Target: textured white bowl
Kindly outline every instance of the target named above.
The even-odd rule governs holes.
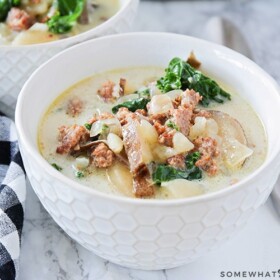
[[[105,22],[96,27],[75,36],[70,37],[66,39],[56,41],[47,43],[21,46],[0,46],[0,100],[11,110],[15,109],[17,98],[20,91],[24,83],[38,66],[62,50],[73,45],[90,39],[106,35],[125,32],[129,30],[134,18],[135,18],[139,0],[120,0],[120,9],[115,15]]]
[[[258,207],[265,202],[271,191],[279,172],[280,131],[278,127],[280,116],[280,99],[278,87],[274,80],[254,63],[243,56],[227,48],[201,40],[181,35],[154,33],[132,33],[96,39],[79,45],[65,51],[49,61],[37,70],[30,78],[21,91],[16,111],[16,123],[19,135],[21,151],[28,176],[35,191],[44,206],[53,218],[67,234],[83,246],[100,256],[120,265],[147,270],[169,268],[175,267],[194,260],[223,243],[234,235],[243,227]],[[104,194],[74,182],[57,171],[44,160],[38,151],[37,140],[38,122],[54,99],[64,90],[78,81],[96,72],[122,67],[150,65],[165,66],[173,56],[185,57],[193,49],[203,63],[203,67],[231,87],[235,89],[249,101],[262,120],[268,135],[268,154],[264,164],[257,170],[240,183],[217,192],[197,197],[166,201],[133,199]]]

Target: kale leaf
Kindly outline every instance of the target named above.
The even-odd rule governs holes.
[[[209,105],[212,100],[219,103],[223,103],[226,99],[231,100],[230,94],[223,90],[215,81],[208,77],[204,75],[199,71],[192,67],[191,65],[179,58],[173,58],[170,62],[167,69],[165,70],[166,74],[157,81],[157,86],[161,91],[166,92],[177,89],[183,89],[181,90],[191,89],[196,90],[194,91],[199,92],[202,97],[201,104],[205,107]]]
[[[57,164],[55,163],[50,164],[52,165],[52,168],[53,166],[56,170],[61,171],[63,170],[63,168]]]
[[[134,93],[137,94],[138,94],[139,98],[143,97],[148,98],[150,98],[150,89],[148,88],[142,88],[138,90]]]
[[[119,108],[124,107],[128,108],[129,111],[134,112],[138,109],[142,109],[146,110],[147,109],[146,106],[150,100],[150,99],[142,97],[140,98],[139,98],[127,101],[117,105],[112,108],[112,111],[114,114],[118,112]]]
[[[57,10],[56,14],[49,19],[47,23],[50,32],[57,34],[63,34],[69,32],[75,24],[78,19],[82,13],[84,8],[85,2],[85,0],[56,0],[55,5],[57,9]]]
[[[185,170],[175,168],[169,165],[163,164],[159,164],[156,168],[152,175],[152,178],[155,184],[159,185],[163,182],[170,181],[176,179],[183,179],[190,180],[201,179],[202,177],[202,172],[199,168],[195,166],[195,162],[200,158],[200,154],[199,152],[195,152],[186,156],[185,160],[186,166]]]

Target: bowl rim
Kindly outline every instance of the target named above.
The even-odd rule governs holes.
[[[12,46],[14,45],[0,45],[0,51],[2,50],[6,51],[10,50],[14,50],[16,51],[29,49],[31,50],[43,47],[49,48],[50,47],[56,48],[55,47],[69,46],[72,44],[76,44],[80,42],[83,42],[83,40],[89,40],[94,38],[90,36],[95,36],[95,33],[99,33],[111,26],[120,18],[121,18],[123,13],[125,13],[131,4],[135,3],[139,3],[139,0],[128,0],[125,4],[121,6],[120,0],[119,3],[120,7],[114,15],[104,22],[96,26],[85,31],[69,37],[49,42],[32,44],[20,45]]]
[[[174,206],[187,205],[214,200],[226,196],[231,193],[235,192],[249,183],[249,182],[269,168],[273,162],[280,159],[280,141],[278,147],[278,152],[274,154],[269,158],[265,157],[265,162],[255,170],[237,183],[232,185],[213,192],[191,197],[168,199],[144,199],[121,196],[96,190],[73,180],[56,170],[43,158],[38,149],[31,144],[28,137],[23,129],[23,125],[21,116],[23,108],[22,104],[28,91],[26,89],[29,83],[43,68],[48,67],[48,63],[63,55],[77,48],[93,44],[98,41],[104,41],[126,37],[143,36],[150,36],[150,39],[157,37],[164,37],[164,36],[191,40],[207,45],[212,48],[216,48],[232,56],[235,56],[245,62],[248,67],[253,68],[276,90],[273,93],[274,97],[277,98],[280,105],[280,88],[275,80],[266,72],[262,68],[245,56],[233,50],[221,45],[198,38],[190,36],[172,33],[162,32],[132,32],[130,33],[116,34],[89,40],[80,44],[73,46],[57,54],[34,71],[24,85],[19,95],[15,115],[15,121],[21,149],[22,143],[27,154],[31,154],[37,164],[50,176],[60,181],[68,187],[74,188],[75,190],[88,195],[96,196],[103,199],[107,199],[113,202],[126,204],[157,207],[155,206],[166,206],[170,207]]]

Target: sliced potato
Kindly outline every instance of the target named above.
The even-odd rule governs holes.
[[[237,168],[241,167],[245,160],[252,155],[253,151],[245,145],[240,143],[240,142],[235,139],[231,138],[227,138],[225,142],[224,140],[222,145],[223,149],[223,155],[224,161],[229,168]]]
[[[195,139],[199,136],[203,136],[205,135],[206,125],[207,121],[205,117],[196,117],[195,120],[195,122],[193,126],[191,126],[189,135],[190,139],[194,140]]]
[[[153,161],[153,155],[151,149],[150,144],[144,136],[143,137],[141,126],[140,128],[140,124],[137,124],[136,128],[137,132],[138,137],[139,135],[139,140],[141,144],[142,161],[147,164]]]
[[[176,132],[173,137],[173,145],[174,149],[178,154],[183,153],[185,153],[193,149],[194,148],[194,144],[193,143],[189,141],[189,139],[180,132]]]
[[[29,29],[25,31],[20,32],[15,38],[12,43],[12,45],[24,45],[29,44],[44,43],[54,41],[59,39],[60,38],[56,35],[49,32],[46,24],[38,23],[36,23]]]
[[[175,98],[182,95],[183,91],[181,90],[173,90],[166,93],[166,95],[167,95],[173,100],[175,100]]]
[[[153,151],[153,153],[154,157],[157,162],[164,162],[170,157],[174,156],[178,154],[178,150],[177,152],[174,148],[168,147],[160,144],[156,144],[158,145],[155,145],[152,151]]]
[[[173,109],[173,106],[171,98],[167,95],[165,94],[161,94],[159,95],[154,95],[151,100],[149,110],[149,114],[157,114],[166,113],[170,110]]]
[[[107,119],[99,120],[93,123],[91,127],[90,134],[91,137],[94,137],[100,134],[102,131],[104,127],[104,125],[108,126],[108,133],[110,132],[120,136],[122,135],[121,126],[119,120],[116,118],[111,118]]]
[[[140,122],[140,125],[141,133],[146,140],[150,143],[152,144],[157,143],[158,137],[158,135],[156,129],[146,120],[142,119]]]
[[[107,142],[110,149],[115,153],[120,153],[123,149],[123,145],[124,147],[122,139],[117,135],[113,133],[109,133],[107,137]]]
[[[229,169],[233,169],[242,167],[246,159],[252,155],[253,151],[247,147],[247,140],[243,129],[241,125],[238,121],[227,114],[223,112],[217,111],[209,111],[212,113],[212,117],[218,125],[219,129],[218,134],[222,139],[221,143],[222,153],[222,157],[226,165]]]
[[[129,170],[128,167],[123,164],[119,163],[114,164],[114,165],[107,169],[107,177],[109,181],[112,185],[116,192],[120,193],[126,196],[133,197],[134,197],[133,190],[133,180],[132,175]]]
[[[190,181],[183,179],[177,179],[161,183],[161,187],[164,188],[164,192],[167,193],[170,198],[179,198],[190,197],[200,195],[204,193],[204,190],[203,185],[196,181]]]
[[[217,111],[211,110],[212,117],[216,122],[219,128],[218,136],[219,134],[223,139],[226,135],[227,137],[228,138],[235,139],[244,145],[247,145],[247,140],[243,129],[240,123],[235,119],[226,113],[219,111]]]

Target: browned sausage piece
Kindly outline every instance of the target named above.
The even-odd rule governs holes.
[[[13,30],[16,31],[20,31],[28,29],[32,24],[33,22],[32,17],[25,11],[18,8],[13,8],[9,11],[6,22],[9,27]]]
[[[93,151],[91,154],[91,155],[93,158],[93,163],[96,167],[101,168],[105,168],[110,167],[113,163],[114,158],[114,154],[108,147],[108,146],[103,143],[100,143]]]

